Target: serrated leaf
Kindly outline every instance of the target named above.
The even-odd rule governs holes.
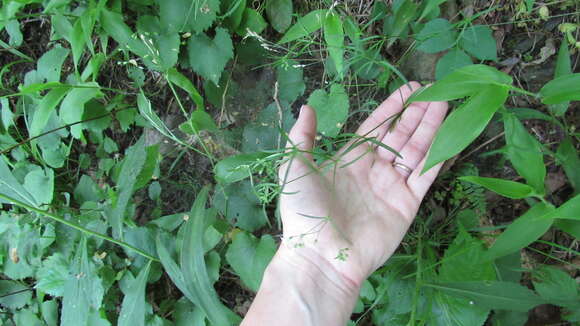
[[[519,120],[512,114],[508,113],[504,115],[504,125],[507,150],[507,156],[518,173],[525,178],[528,183],[535,189],[536,193],[541,194],[545,193],[545,188],[544,183],[546,175],[546,168],[544,164],[543,155],[541,145],[526,129]]]
[[[458,179],[473,183],[484,187],[505,197],[516,199],[520,199],[529,197],[534,195],[534,189],[528,185],[508,180],[501,179],[495,178],[479,177],[475,176],[465,176]]]
[[[542,298],[553,304],[564,306],[578,304],[580,300],[579,291],[579,286],[573,278],[567,273],[557,268],[550,266],[544,265],[534,271],[532,280],[536,291]]]
[[[477,138],[485,128],[497,110],[506,101],[508,94],[507,89],[496,86],[488,86],[462,104],[449,115],[440,128],[429,151],[427,161],[423,170],[425,172],[437,164],[446,160],[458,154]]]
[[[280,33],[284,33],[290,26],[292,22],[293,4],[292,0],[268,0],[266,4],[266,12],[271,25],[274,29]]]
[[[492,67],[484,65],[470,65],[459,69],[429,87],[414,93],[408,102],[425,101],[448,101],[474,95],[490,88],[487,86],[496,86],[492,88],[497,90],[511,86],[512,82],[512,78],[508,75]]]
[[[338,135],[348,116],[349,104],[349,98],[343,86],[338,84],[333,84],[330,89],[330,93],[326,93],[325,91],[320,89],[313,92],[308,100],[308,105],[315,109],[318,123],[317,124],[317,131],[328,137],[335,137]]]
[[[205,109],[203,97],[199,93],[191,81],[185,76],[181,73],[175,68],[170,68],[167,74],[167,77],[170,82],[176,85],[186,91],[194,102],[196,104],[197,108],[202,110]]]
[[[536,306],[546,302],[539,297],[532,291],[516,283],[493,281],[474,281],[472,282],[450,282],[434,284],[428,283],[425,285],[455,296],[463,297],[473,301],[477,305],[490,309],[506,310],[523,311],[527,311]]]
[[[497,61],[497,48],[496,41],[492,35],[492,31],[488,26],[482,25],[474,25],[463,30],[459,43],[462,48],[469,53],[478,59],[483,60],[488,60]]]
[[[418,50],[428,53],[435,53],[443,51],[453,46],[456,40],[456,32],[451,24],[445,19],[439,17],[428,22],[419,33],[417,36],[417,40],[419,43]]]
[[[296,23],[291,27],[290,27],[286,33],[278,43],[282,44],[297,40],[307,36],[317,31],[323,27],[326,17],[328,10],[323,9],[319,10],[315,10],[298,19]]]
[[[145,296],[145,291],[151,265],[151,261],[149,261],[144,269],[140,271],[136,279],[133,280],[129,286],[121,304],[121,310],[119,314],[118,325],[121,326],[145,326],[145,316],[146,312],[145,309],[146,305]]]
[[[255,292],[257,292],[261,282],[265,268],[269,263],[274,255],[277,247],[273,238],[269,235],[264,235],[259,239],[248,233],[241,232],[236,234],[226,253],[226,260],[240,277],[243,283],[249,288]]]
[[[437,80],[440,80],[448,75],[461,68],[473,64],[470,57],[462,51],[458,49],[452,49],[441,58],[437,62],[435,75]]]
[[[544,104],[557,104],[572,101],[580,101],[580,72],[559,77],[549,82],[543,86],[539,93]]]
[[[232,41],[227,31],[222,28],[217,28],[215,36],[213,40],[204,34],[192,36],[188,45],[189,61],[192,69],[203,77],[212,81],[217,85],[219,81],[221,74],[227,63],[233,56],[233,48]]]
[[[329,13],[324,21],[324,35],[328,51],[334,63],[337,74],[338,72],[339,79],[342,79],[344,75],[344,33],[342,21],[339,15],[335,13]]]
[[[554,212],[554,208],[546,205],[542,203],[538,203],[531,208],[523,215],[518,218],[507,227],[490,248],[486,255],[486,259],[492,260],[516,252],[532,243],[542,236],[546,232],[547,232],[555,220],[549,217],[545,217],[546,215]]]
[[[95,83],[85,83],[79,88],[75,88],[68,92],[61,104],[59,112],[59,115],[63,121],[68,124],[76,123],[82,120],[86,103],[102,94],[99,85]],[[83,124],[81,123],[71,126],[70,128],[72,136],[78,139],[81,138],[83,128]]]
[[[38,281],[35,286],[36,289],[56,297],[62,296],[64,293],[65,284],[69,276],[70,264],[61,253],[56,253],[42,261],[42,267],[39,268],[36,276]]]

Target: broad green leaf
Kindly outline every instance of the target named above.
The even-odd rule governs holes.
[[[60,13],[56,13],[51,16],[51,26],[55,33],[55,37],[59,38],[63,38],[68,41],[69,41],[72,29],[72,25],[66,17]]]
[[[65,97],[61,104],[59,114],[63,121],[68,124],[76,123],[82,120],[86,103],[93,99],[102,95],[99,85],[95,83],[86,83],[80,88],[73,88]],[[81,138],[83,128],[83,124],[77,124],[70,127],[72,136],[78,139]]]
[[[554,208],[546,205],[542,203],[538,203],[531,208],[523,215],[518,218],[506,228],[503,233],[499,236],[486,254],[486,258],[490,260],[505,256],[514,252],[516,252],[532,243],[542,236],[546,232],[547,232],[553,223],[555,219],[543,216],[554,212]]]
[[[439,80],[443,78],[457,70],[465,66],[471,65],[473,64],[470,57],[462,51],[458,49],[452,49],[441,58],[437,62],[435,75],[437,80]]]
[[[423,2],[426,3],[424,8],[420,16],[417,20],[419,21],[426,17],[432,12],[438,8],[438,6],[447,1],[445,0],[429,0]]]
[[[218,128],[213,119],[208,113],[200,109],[196,109],[191,115],[190,119],[179,126],[180,130],[186,133],[191,134],[196,134],[203,130],[213,131],[217,131]]]
[[[324,21],[324,35],[328,51],[331,58],[335,65],[336,70],[340,79],[342,79],[344,75],[344,54],[345,50],[344,41],[344,33],[342,21],[339,15],[335,13],[329,13]]]
[[[528,183],[535,189],[536,193],[541,194],[545,192],[544,182],[546,174],[546,168],[544,164],[543,155],[540,143],[533,136],[529,134],[524,126],[515,115],[508,113],[504,115],[504,125],[507,150],[507,156],[518,173],[525,178]]]
[[[213,204],[228,220],[231,224],[235,226],[250,232],[254,232],[268,223],[267,215],[266,215],[262,204],[256,194],[253,185],[247,180],[235,183],[219,188],[214,197]]]
[[[508,180],[501,179],[495,178],[479,177],[475,176],[465,176],[458,179],[466,181],[480,185],[505,197],[516,199],[520,199],[530,197],[534,194],[534,189],[528,185]]]
[[[446,160],[458,154],[477,138],[485,128],[495,113],[497,109],[502,106],[506,99],[508,94],[507,89],[494,86],[489,86],[482,89],[475,95],[471,98],[467,100],[449,115],[440,128],[429,151],[428,157],[423,172],[428,170],[437,164]]]
[[[290,26],[292,22],[293,6],[292,0],[268,0],[266,4],[266,13],[271,25],[274,29],[280,33],[284,33]]]
[[[194,294],[197,298],[198,304],[204,311],[213,325],[220,326],[229,326],[236,322],[239,322],[239,317],[222,304],[210,280],[207,269],[203,253],[203,236],[205,229],[205,221],[207,213],[205,207],[209,190],[206,186],[197,196],[190,213],[190,217],[184,226],[185,230],[180,259],[185,283],[192,287]]]
[[[37,63],[37,72],[42,82],[50,83],[55,82],[59,82],[61,78],[61,72],[62,66],[64,62],[68,56],[70,52],[69,50],[64,48],[60,45],[56,45],[54,48],[43,54]]]
[[[152,69],[159,71],[164,72],[172,68],[172,67],[177,64],[180,46],[180,38],[177,32],[168,32],[162,28],[157,17],[148,15],[139,16],[137,23],[137,29],[139,37],[147,46],[148,51],[146,55],[142,57],[143,62]]]
[[[144,269],[140,271],[136,279],[133,280],[129,286],[122,301],[121,308],[117,325],[122,326],[145,326],[146,303],[145,298],[145,291],[151,265],[151,261],[149,261]]]
[[[340,132],[348,116],[349,104],[349,99],[345,89],[341,84],[331,84],[330,93],[326,93],[324,90],[320,89],[313,92],[308,99],[308,105],[315,109],[318,123],[317,128],[318,132],[328,137],[336,137]]]
[[[188,44],[189,62],[193,70],[198,73],[203,77],[212,81],[217,85],[219,81],[221,74],[227,63],[233,56],[233,48],[232,41],[227,31],[222,28],[217,28],[215,36],[213,40],[204,34],[192,36]]]
[[[144,138],[141,138],[133,147],[126,158],[120,173],[119,179],[117,183],[117,191],[118,195],[115,203],[109,216],[109,222],[113,230],[113,236],[118,239],[123,239],[123,223],[127,206],[133,194],[138,175],[141,173],[146,159],[146,152],[144,144]]]
[[[260,111],[255,121],[246,124],[243,131],[242,152],[247,153],[259,152],[276,150],[285,146],[286,140],[284,133],[289,131],[295,120],[293,115],[289,106],[282,102],[279,107],[275,102]]]
[[[256,34],[262,33],[267,26],[267,23],[260,13],[255,10],[250,8],[245,8],[242,22],[238,28],[237,33],[241,36],[245,37],[250,31]]]
[[[32,289],[30,289],[22,283],[11,280],[6,280],[2,279],[0,282],[0,306],[13,310],[22,308],[27,305],[31,301],[32,297]]]
[[[7,33],[9,36],[9,45],[16,48],[21,46],[23,41],[23,35],[21,29],[20,24],[18,20],[10,20],[6,25],[5,29]]]
[[[49,204],[52,202],[54,191],[54,171],[48,167],[44,170],[40,168],[37,168],[28,173],[25,177],[23,186],[35,199],[37,203],[42,204]]]
[[[220,9],[220,0],[173,0],[169,1],[163,0],[157,0],[160,7],[160,15],[162,28],[170,32],[194,32],[197,34],[207,30],[214,22]]]
[[[268,154],[263,152],[259,152],[257,153],[241,154],[229,157],[218,162],[215,167],[214,170],[215,177],[218,182],[225,185],[239,181],[248,178],[251,174],[250,166],[258,160],[262,159],[268,156]]]
[[[484,308],[503,310],[527,311],[536,306],[546,302],[539,297],[532,291],[516,283],[493,281],[473,281],[471,282],[449,282],[434,284],[428,283],[424,285],[434,288],[448,294],[465,298],[474,302],[474,304]]]
[[[559,229],[569,234],[577,239],[580,239],[580,220],[558,219],[557,219],[554,225]]]
[[[409,102],[426,101],[448,101],[474,95],[486,90],[495,89],[497,94],[503,94],[504,89],[510,86],[512,82],[512,78],[508,75],[492,67],[484,65],[471,65],[463,67],[448,75],[446,77],[427,88],[415,93],[409,100]],[[487,86],[496,86],[491,88]]]
[[[35,111],[29,131],[29,135],[32,137],[36,136],[43,132],[53,111],[55,108],[69,91],[69,88],[61,87],[63,88],[55,88],[49,91],[42,99],[38,106],[36,111]]]
[[[561,44],[556,61],[556,65],[554,77],[557,78],[563,76],[568,75],[572,73],[572,66],[568,46],[568,42],[566,37],[562,37],[562,41]],[[568,109],[570,103],[566,101],[561,103],[549,106],[550,111],[556,116],[563,116]]]
[[[463,30],[459,44],[464,50],[478,59],[483,60],[488,60],[497,61],[497,48],[496,41],[492,35],[492,31],[488,26],[482,25],[474,25]]]
[[[61,326],[88,326],[89,315],[91,310],[98,310],[101,306],[104,293],[103,283],[97,274],[96,269],[92,262],[88,258],[86,237],[83,237],[76,252],[72,267],[72,271],[65,282],[64,295],[62,302]]]
[[[580,193],[570,199],[560,206],[555,210],[546,216],[548,218],[569,219],[572,220],[580,220]]]
[[[328,13],[328,10],[322,9],[320,10],[315,10],[298,19],[296,23],[291,27],[290,27],[286,33],[278,43],[282,44],[297,40],[307,36],[317,31],[323,27],[326,17]]]
[[[543,86],[539,93],[544,104],[557,104],[572,101],[580,101],[580,73],[576,73],[574,74],[570,74],[559,77],[549,82]]]
[[[277,74],[279,94],[278,94],[280,101],[284,101],[292,104],[299,96],[303,95],[306,87],[303,77],[303,70],[297,62],[293,60],[289,60],[286,64],[282,65],[277,68]]]
[[[536,292],[544,299],[553,304],[556,304],[562,306],[578,304],[580,300],[579,286],[573,278],[567,273],[557,268],[550,266],[544,265],[533,272],[532,279]]]
[[[14,176],[5,161],[4,156],[0,156],[0,194],[2,194],[35,207],[38,207],[39,205],[34,196],[27,191],[25,187],[22,186]],[[1,204],[6,202],[4,200],[0,199]]]
[[[259,239],[248,233],[244,232],[238,232],[235,236],[226,253],[226,260],[240,277],[243,283],[249,288],[255,292],[257,292],[263,276],[264,271],[274,255],[277,247],[273,238],[269,235],[264,235]]]
[[[199,93],[191,81],[185,76],[181,73],[175,68],[171,68],[167,73],[167,77],[170,82],[176,85],[186,91],[190,96],[196,105],[198,109],[204,110],[205,109],[203,97]]]
[[[439,17],[428,22],[418,34],[416,39],[419,43],[418,50],[428,53],[435,53],[443,51],[450,48],[455,44],[457,35],[451,24],[445,19]]]
[[[569,137],[566,137],[560,144],[558,148],[556,153],[556,157],[558,161],[563,168],[565,173],[574,189],[576,194],[580,193],[580,161],[579,154]]]
[[[66,282],[69,276],[70,270],[70,264],[61,253],[56,253],[42,261],[42,267],[40,267],[37,273],[37,279],[38,281],[35,286],[36,289],[56,297],[63,296]]]

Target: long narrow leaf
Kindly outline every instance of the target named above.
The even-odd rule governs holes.
[[[128,288],[122,303],[118,322],[118,326],[145,326],[145,309],[146,305],[145,298],[145,291],[151,265],[151,261],[149,261],[144,269],[139,272],[138,277],[134,280],[132,282]]]

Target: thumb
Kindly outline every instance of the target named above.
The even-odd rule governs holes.
[[[288,168],[293,169],[297,166],[309,165],[313,163],[312,154],[310,153],[313,148],[316,135],[316,114],[313,108],[306,105],[303,105],[300,110],[299,117],[290,131],[288,135],[288,140],[286,146],[286,152],[293,153],[280,168],[280,178],[282,179],[287,173],[293,171],[287,171]]]

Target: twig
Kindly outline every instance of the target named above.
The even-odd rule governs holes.
[[[278,134],[278,139],[277,144],[278,142],[278,148],[281,148],[281,134],[283,131],[283,110],[279,101],[278,95],[279,91],[279,84],[277,80],[275,83],[274,94],[273,98],[276,104],[278,110],[279,118],[279,125],[280,131]]]

